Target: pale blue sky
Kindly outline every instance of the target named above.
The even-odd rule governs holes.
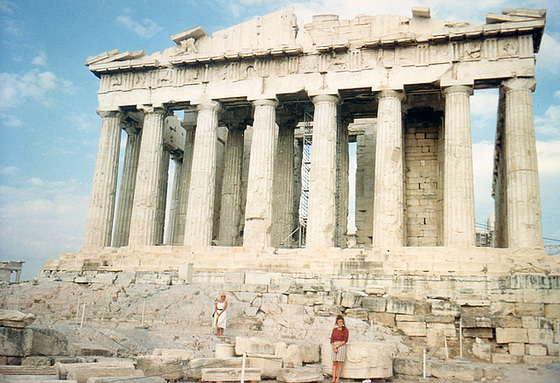
[[[499,13],[507,7],[548,8],[546,33],[537,60],[537,89],[534,95],[543,213],[544,237],[560,239],[560,214],[558,193],[560,189],[560,87],[558,80],[560,51],[560,2],[556,0],[487,0],[456,1],[444,0],[347,0],[286,1],[282,0],[223,0],[205,1],[183,0],[115,0],[80,1],[0,0],[0,260],[25,260],[24,278],[35,277],[46,260],[59,257],[60,252],[75,252],[81,249],[101,121],[95,112],[99,81],[84,65],[87,57],[115,49],[126,51],[144,50],[149,54],[174,46],[172,35],[199,25],[210,33],[291,5],[295,6],[299,22],[309,21],[312,14],[333,13],[349,19],[358,14],[398,14],[411,16],[410,7],[422,5],[431,7],[433,18],[483,23],[487,12]],[[493,207],[490,195],[491,170],[497,99],[496,91],[476,91],[472,101],[477,221],[483,224]]]

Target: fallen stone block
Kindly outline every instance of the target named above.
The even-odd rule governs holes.
[[[29,356],[31,357],[26,357],[22,358],[22,366],[47,367],[51,367],[51,358],[44,356]]]
[[[302,367],[302,358],[300,349],[299,345],[293,344],[288,345],[285,355],[283,357],[283,368],[298,368]]]
[[[319,343],[315,343],[305,340],[294,340],[296,341],[289,340],[287,344],[297,344],[300,350],[302,361],[305,364],[320,363],[321,359],[320,355],[321,347]]]
[[[93,377],[88,379],[86,383],[165,383],[168,381],[161,377],[154,376],[146,377],[140,377],[130,376],[128,377],[125,376],[121,377]]]
[[[242,368],[203,368],[201,381],[218,382],[232,382],[241,381],[242,373]],[[261,373],[259,369],[255,368],[245,368],[243,375],[244,381],[257,382],[261,380]]]
[[[225,358],[234,357],[235,355],[235,345],[231,344],[221,343],[223,344],[216,344],[215,353],[215,358]]]
[[[283,360],[282,356],[266,355],[261,355],[249,354],[247,357],[248,366],[252,368],[257,368],[261,370],[261,374],[262,378],[267,379],[276,379],[282,369],[283,364]]]
[[[162,356],[155,356],[152,355],[148,356],[139,356],[137,359],[137,368],[143,371],[146,376],[161,376],[169,380],[178,380],[184,378],[182,359],[178,357]]]
[[[238,355],[243,355],[244,353],[251,354],[265,354],[274,355],[274,348],[273,343],[265,339],[260,338],[256,337],[236,337],[235,346],[235,353]]]
[[[176,357],[180,358],[184,361],[187,361],[193,358],[194,352],[193,350],[177,349],[173,349],[155,348],[153,352],[154,357],[155,356]]]
[[[0,327],[23,328],[29,325],[35,321],[35,315],[30,313],[26,314],[16,310],[12,310],[0,309]]]
[[[395,315],[397,315],[392,313],[378,312],[374,312],[369,314],[369,321],[373,321],[373,323],[379,324],[388,327],[394,328],[396,326]]]
[[[521,363],[523,356],[517,355],[513,355],[502,353],[492,353],[492,363],[501,364],[517,364]]]
[[[530,355],[526,355],[522,357],[523,362],[527,364],[546,365],[548,365],[559,360],[557,356],[540,356]]]
[[[441,379],[447,380],[470,381],[479,381],[483,376],[482,366],[466,361],[453,361],[449,360],[445,361],[435,360],[430,360],[430,372],[431,376]]]
[[[41,356],[60,355],[64,355],[68,354],[69,347],[68,344],[68,340],[66,336],[58,330],[46,327],[31,326],[28,328],[33,331],[31,355]]]
[[[219,359],[213,358],[195,358],[190,360],[188,364],[187,370],[188,374],[192,379],[199,380],[202,378],[202,369],[205,368],[217,367],[222,368],[229,368],[242,367],[242,357],[236,357],[232,358]]]
[[[318,382],[323,380],[323,375],[320,367],[304,367],[302,368],[286,369],[282,369],[277,377],[277,381],[289,383],[297,383]]]
[[[341,378],[346,379],[350,379],[387,378],[393,376],[393,367],[392,356],[394,349],[393,347],[381,342],[349,342],[346,347],[346,360],[343,364]],[[324,343],[321,348],[322,360],[321,362],[323,374],[330,375],[332,372],[332,348],[330,343]]]
[[[112,355],[112,352],[108,349],[98,344],[90,343],[73,343],[69,345],[70,354],[78,356],[101,356],[108,357]]]
[[[31,355],[32,340],[33,334],[32,330],[27,328],[20,328],[0,327],[0,355],[10,357],[21,357]]]
[[[472,348],[472,352],[474,356],[482,360],[489,362],[491,362],[491,346],[490,344],[482,343],[473,343]]]
[[[134,368],[134,364],[131,362],[108,362],[104,363],[72,363],[68,364],[58,363],[54,365],[61,379],[73,379],[78,381],[78,383],[86,383],[90,377],[111,377],[134,376],[144,376],[143,372]]]
[[[405,335],[410,336],[426,336],[426,323],[424,322],[399,322],[397,323],[397,327],[400,331],[401,329]]]
[[[59,382],[64,383],[78,383],[74,380],[60,380],[56,377],[48,378],[44,376],[36,375],[0,375],[0,382],[5,383],[55,383]]]
[[[418,357],[406,356],[401,356],[393,358],[393,371],[395,374],[411,376],[423,376],[423,366],[421,361]]]
[[[58,370],[54,366],[46,367],[24,366],[20,366],[2,365],[0,368],[0,375],[28,375],[55,376],[59,376]]]

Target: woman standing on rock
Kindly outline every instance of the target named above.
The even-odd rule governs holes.
[[[228,304],[226,298],[226,294],[222,293],[219,300],[216,301],[214,314],[214,322],[213,324],[217,332],[217,336],[223,336],[224,329],[226,328],[227,322],[227,315],[226,311]]]
[[[336,326],[333,330],[331,336],[330,342],[333,350],[332,355],[333,364],[332,371],[332,382],[337,383],[339,382],[342,369],[342,365],[345,360],[346,356],[346,345],[348,341],[349,333],[348,329],[346,328],[344,319],[342,315],[338,315],[336,318]]]

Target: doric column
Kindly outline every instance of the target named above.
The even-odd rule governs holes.
[[[169,245],[175,245],[174,240],[176,234],[178,219],[177,217],[180,204],[180,193],[182,180],[181,177],[183,162],[183,153],[173,152],[171,155],[171,159],[174,164],[174,168],[173,185],[172,185],[168,219],[169,221],[169,225],[166,234],[165,243]]]
[[[337,182],[336,178],[337,170],[337,106],[340,100],[337,95],[324,94],[313,97],[314,108],[313,134],[309,188],[309,196],[308,219],[306,239],[306,247],[311,248],[322,247],[326,248],[335,246],[336,220],[337,215],[336,192]]]
[[[337,233],[336,238],[337,240],[336,247],[346,247],[347,241],[348,214],[349,192],[349,147],[348,126],[350,122],[350,118],[345,118],[340,120],[337,142],[337,174],[338,201],[337,226]]]
[[[276,160],[274,166],[274,177],[273,236],[273,247],[287,247],[291,246],[293,242],[290,235],[296,227],[296,216],[294,208],[294,133],[297,121],[293,120],[288,120],[279,126],[276,154]]]
[[[88,211],[85,236],[84,241],[84,248],[101,248],[110,246],[114,215],[117,183],[119,155],[121,132],[121,113],[114,111],[97,111],[102,118],[102,125],[100,136],[89,207]]]
[[[170,158],[170,152],[164,149],[161,154],[162,156],[160,166],[158,189],[158,197],[156,215],[156,222],[155,245],[162,245],[164,237],[165,219],[167,200],[167,192]]]
[[[271,99],[253,100],[254,110],[254,118],[247,188],[247,198],[245,214],[244,239],[243,243],[244,247],[253,247],[257,248],[270,247],[272,243],[272,209],[273,187],[273,173],[275,154],[275,141],[277,133],[276,116],[276,109],[277,101]]]
[[[167,112],[163,109],[144,106],[144,120],[137,175],[131,223],[129,246],[152,246],[158,243],[158,214],[161,170],[164,156],[163,135],[164,122]]]
[[[217,147],[217,133],[219,102],[209,101],[198,105],[198,113],[191,170],[191,177],[186,217],[184,241],[185,245],[194,246],[210,246],[212,242],[213,219],[215,190]]]
[[[373,217],[373,247],[402,247],[404,243],[404,221],[403,142],[402,119],[401,103],[404,95],[401,91],[385,90],[378,95],[378,111],[375,164],[374,198]]]
[[[506,169],[505,173],[507,214],[508,247],[517,248],[543,248],[540,197],[536,145],[532,99],[532,93],[537,81],[533,78],[517,78],[506,81],[502,84],[505,90],[504,153]]]
[[[474,191],[471,130],[470,115],[470,97],[473,91],[472,86],[452,86],[444,89],[445,101],[445,120],[443,149],[444,153],[443,164],[443,246],[460,246],[464,247],[475,246],[476,235],[475,230]]]
[[[227,140],[225,145],[224,162],[225,167],[223,176],[221,209],[219,229],[219,246],[235,246],[239,245],[240,236],[241,202],[241,178],[243,154],[245,124],[231,124],[228,131]]]
[[[125,128],[127,134],[127,138],[119,195],[115,224],[115,231],[113,237],[113,247],[120,247],[128,245],[130,229],[130,223],[133,207],[133,202],[140,149],[141,137],[141,131],[137,124],[131,124]]]

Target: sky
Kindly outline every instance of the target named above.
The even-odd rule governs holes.
[[[548,8],[547,24],[536,66],[538,84],[533,96],[540,178],[544,238],[560,240],[560,112],[560,0],[321,0],[298,1],[280,0],[83,0],[79,1],[57,0],[0,0],[0,260],[25,260],[23,279],[36,277],[46,260],[59,257],[61,252],[78,252],[82,245],[101,120],[96,113],[99,79],[84,66],[87,57],[111,50],[130,51],[144,50],[149,54],[174,46],[170,36],[200,25],[209,34],[253,18],[294,5],[299,23],[310,22],[313,14],[338,14],[342,18],[352,18],[359,14],[390,14],[410,16],[412,6],[429,6],[433,18],[484,24],[486,12],[501,13],[505,7]],[[471,100],[472,129],[475,182],[476,222],[484,225],[493,208],[491,193],[491,176],[498,95],[496,90],[476,90]]]

